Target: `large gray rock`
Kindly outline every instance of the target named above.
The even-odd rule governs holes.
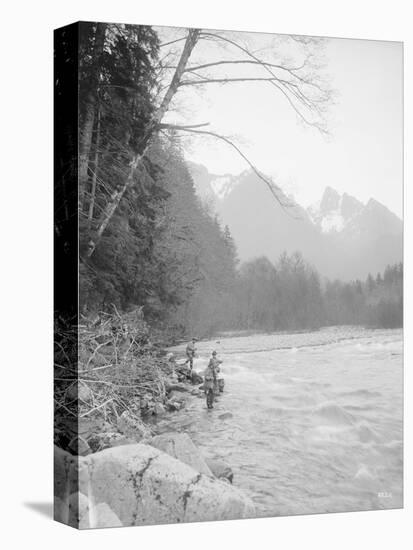
[[[171,392],[180,392],[184,393],[190,391],[190,387],[182,383],[168,383],[170,384],[165,384],[166,386],[166,390],[168,394]]]
[[[232,470],[230,466],[226,463],[224,461],[211,459],[206,458],[205,461],[215,477],[219,479],[225,480],[232,483],[234,475]]]
[[[168,395],[168,400],[170,401],[177,402],[181,402],[185,403],[188,398],[189,398],[189,394],[188,394],[173,390]]]
[[[185,406],[185,403],[184,402],[169,400],[166,403],[167,410],[172,411],[177,411],[181,409]]]
[[[106,503],[100,503],[95,506],[88,496],[80,492],[75,492],[70,495],[67,505],[68,525],[82,529],[112,527],[118,527],[123,525],[117,516]],[[61,499],[55,498],[55,509],[57,500],[61,506]]]
[[[203,457],[188,435],[184,433],[171,432],[158,435],[147,442],[152,446],[185,463],[198,472],[202,473],[209,476],[214,476]]]
[[[72,437],[77,436],[82,437],[86,442],[90,436],[96,433],[107,431],[107,427],[102,419],[91,419],[87,417],[75,419],[73,418],[67,418],[61,419],[62,427],[64,432],[71,435]]]
[[[164,405],[161,403],[156,403],[155,406],[154,410],[154,414],[158,416],[162,416],[166,413]]]
[[[133,444],[109,449],[72,461],[63,451],[56,454],[61,481],[55,485],[56,519],[80,528],[88,528],[188,522],[247,518],[255,516],[255,510],[251,501],[238,490],[227,484],[204,475],[185,464],[151,446],[140,444]],[[69,481],[64,481],[61,477],[65,472],[68,480],[74,478],[69,465],[76,471],[80,487],[72,489]],[[60,518],[60,511],[66,516]]]
[[[63,450],[54,446],[54,493],[55,497],[54,504],[54,517],[56,520],[66,524],[70,524],[70,516],[69,505],[70,495],[78,490],[78,474],[80,457],[74,456]]]
[[[117,422],[117,427],[120,432],[128,438],[130,438],[135,441],[139,441],[145,438],[149,438],[151,434],[150,431],[144,423],[137,417],[132,416],[128,411],[124,411],[118,419]]]
[[[118,432],[104,432],[96,434],[89,439],[88,442],[93,452],[97,452],[108,448],[122,445],[126,445],[135,443],[135,441]]]
[[[93,524],[95,528],[104,528],[110,525],[112,527],[119,527],[123,526],[122,522],[109,506],[105,503],[100,503],[90,508],[90,516],[95,519]],[[89,525],[85,525],[85,528],[89,528],[90,523],[89,521]],[[78,527],[82,530],[82,525]]]
[[[191,373],[191,381],[193,385],[202,384],[203,382],[203,378],[200,374],[193,370]]]

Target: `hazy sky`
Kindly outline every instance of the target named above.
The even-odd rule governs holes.
[[[170,115],[170,120],[182,120],[178,112],[185,112],[185,122],[210,122],[210,129],[234,138],[261,171],[272,176],[281,187],[293,193],[298,202],[306,206],[318,200],[327,185],[355,196],[364,202],[373,197],[382,202],[398,215],[402,216],[402,47],[401,43],[338,39],[328,39],[324,46],[323,55],[326,73],[337,96],[329,111],[328,118],[331,136],[326,139],[314,129],[303,127],[283,96],[272,86],[262,82],[235,83],[224,85],[211,84],[195,91],[185,91],[178,96],[177,113]],[[218,174],[230,173],[236,174],[247,168],[245,162],[226,145],[205,137],[196,137],[187,145],[187,158],[206,166],[210,172]],[[278,38],[251,34],[235,33],[257,50],[270,42],[275,51],[278,46]],[[200,59],[226,59],[231,54],[230,47],[225,52],[219,52],[207,43],[199,43],[197,53]],[[274,51],[267,50],[261,53],[264,58],[272,57]],[[240,72],[248,69],[235,68]]]

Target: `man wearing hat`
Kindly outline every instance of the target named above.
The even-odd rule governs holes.
[[[204,390],[206,395],[207,407],[209,409],[213,408],[214,393],[215,393],[218,386],[217,375],[220,371],[219,365],[223,362],[217,358],[217,353],[214,349],[207,368],[205,372],[204,385]]]
[[[195,346],[196,340],[196,338],[192,338],[191,342],[189,342],[186,348],[186,351],[187,359],[185,362],[185,364],[189,363],[190,370],[192,371],[193,365],[193,360],[195,356],[196,350]]]

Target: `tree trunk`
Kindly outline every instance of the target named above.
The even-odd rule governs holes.
[[[168,89],[164,97],[160,106],[155,113],[144,134],[141,147],[141,152],[137,153],[131,162],[128,175],[122,187],[113,193],[106,207],[103,212],[101,222],[97,230],[95,240],[89,242],[87,256],[90,257],[93,253],[127,189],[132,186],[136,172],[147,150],[150,141],[153,136],[158,130],[159,124],[169,108],[171,101],[178,89],[183,74],[191,54],[197,42],[200,30],[194,29],[190,29],[188,34],[180,59]]]
[[[100,135],[100,109],[98,109],[97,118],[96,134],[95,147],[94,172],[92,178],[92,182],[90,198],[89,206],[88,221],[89,229],[92,224],[96,192],[97,180],[97,175],[99,155]]]
[[[100,61],[104,46],[106,24],[102,23],[97,23],[94,43],[92,57],[95,61],[95,67],[89,92],[86,99],[85,114],[83,126],[80,136],[79,153],[79,210],[83,209],[84,196],[88,178],[88,171],[89,157],[91,146],[93,133],[93,129],[95,117],[95,110],[97,98],[97,88],[99,83]]]

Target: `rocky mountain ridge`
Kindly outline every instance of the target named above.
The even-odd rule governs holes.
[[[228,225],[237,246],[240,260],[245,261],[264,255],[274,262],[284,250],[289,253],[300,251],[307,260],[314,265],[323,276],[345,280],[365,277],[370,273],[382,272],[386,265],[402,261],[402,244],[403,222],[384,205],[372,198],[366,204],[346,193],[341,194],[330,185],[326,188],[320,201],[307,209],[300,206],[285,209],[275,201],[265,184],[249,169],[236,176],[227,174],[220,176],[210,174],[204,166],[188,163],[197,193],[202,198],[212,202],[223,224]]]

